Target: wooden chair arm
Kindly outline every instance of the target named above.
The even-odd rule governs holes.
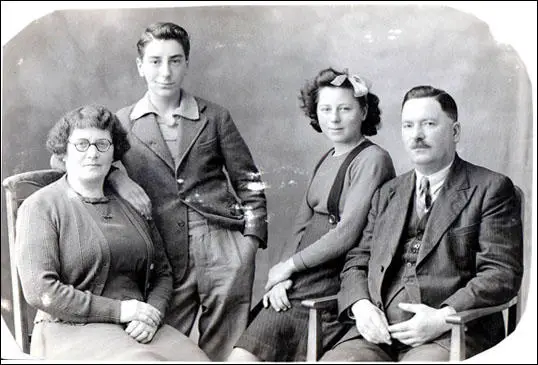
[[[518,298],[517,296],[508,302],[502,305],[479,308],[459,312],[446,318],[446,322],[452,326],[451,331],[450,361],[462,361],[466,359],[465,330],[465,324],[473,320],[498,312],[509,309],[509,312],[515,309],[518,303]],[[508,315],[514,317],[513,319],[508,318],[508,332],[511,332],[515,326],[515,322],[517,314],[514,311],[514,315]]]
[[[337,295],[330,295],[332,296],[320,297],[321,298],[307,299],[302,301],[301,304],[306,307],[312,309],[324,309],[332,307],[337,304]]]
[[[333,307],[337,305],[337,298],[336,294],[331,296],[303,300],[301,304],[309,309],[308,339],[306,361],[311,362],[317,361],[322,354],[322,327],[320,310]]]
[[[515,297],[508,302],[501,305],[488,307],[478,308],[468,310],[457,313],[446,318],[446,322],[450,324],[456,325],[460,325],[487,315],[502,311],[511,307],[517,303],[517,297]]]

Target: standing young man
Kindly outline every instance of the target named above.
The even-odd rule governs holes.
[[[117,115],[129,134],[131,148],[122,160],[128,176],[144,189],[151,201],[152,213],[164,241],[174,271],[174,293],[165,321],[186,334],[190,333],[200,306],[202,311],[199,321],[199,345],[213,361],[224,360],[247,324],[250,307],[255,265],[255,255],[258,248],[265,248],[267,239],[266,200],[259,172],[248,148],[227,110],[220,106],[189,94],[181,86],[188,69],[190,46],[189,36],[183,28],[173,23],[154,23],[145,30],[137,44],[138,52],[137,65],[139,73],[147,82],[147,92],[139,101],[120,110]],[[135,187],[121,170],[110,173],[109,181],[121,191],[130,190],[126,197],[142,210],[145,194]]]

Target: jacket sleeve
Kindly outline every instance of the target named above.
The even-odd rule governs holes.
[[[371,253],[371,248],[372,240],[380,198],[380,191],[377,189],[372,198],[371,205],[368,214],[366,226],[363,231],[362,237],[356,246],[349,250],[347,254],[345,264],[340,276],[341,278],[341,285],[338,294],[338,305],[339,319],[344,322],[347,318],[347,311],[354,303],[361,299],[366,299],[370,300],[370,296],[368,286],[368,270]]]
[[[491,180],[482,200],[481,213],[478,235],[478,251],[476,255],[476,275],[463,287],[455,292],[444,301],[441,306],[448,305],[459,311],[480,307],[498,305],[507,301],[516,295],[520,287],[523,273],[523,250],[521,212],[521,207],[516,196],[514,187],[509,178],[503,177]]]
[[[394,177],[395,173],[391,158],[385,151],[381,152],[376,147],[365,150],[356,157],[348,169],[349,179],[349,186],[341,211],[341,219],[336,226],[311,245],[293,256],[294,265],[300,270],[314,267],[346,254],[360,238],[366,223],[372,197],[376,189],[385,182]]]
[[[258,237],[260,241],[260,247],[265,248],[267,244],[267,220],[266,201],[264,185],[261,179],[261,175],[253,160],[252,156],[248,147],[239,132],[228,111],[224,111],[216,117],[219,119],[218,125],[219,129],[219,143],[223,155],[225,167],[233,187],[242,204],[245,220],[244,235],[252,235]]]
[[[147,302],[156,308],[160,310],[163,315],[165,314],[171,296],[173,283],[171,267],[165,252],[162,239],[153,221],[148,221],[154,249],[154,255],[150,273],[150,289],[148,293]]]
[[[24,295],[28,303],[32,306],[62,320],[76,323],[103,322],[119,323],[120,317],[120,301],[92,294],[90,291],[82,291],[75,288],[71,285],[64,284],[61,280],[60,245],[60,237],[56,222],[60,217],[53,219],[50,207],[52,201],[41,201],[33,199],[24,202],[18,210],[16,246],[17,249],[15,255]],[[75,263],[77,258],[72,258]]]

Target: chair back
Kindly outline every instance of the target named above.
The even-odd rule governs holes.
[[[516,326],[519,322],[521,316],[523,300],[523,287],[524,283],[522,283],[522,286],[518,292],[517,298],[517,302],[505,311],[505,324],[506,334],[509,335],[515,330]],[[521,188],[517,185],[515,186],[516,194],[520,208],[521,224],[522,222],[523,228],[525,222],[524,217],[525,207],[524,194]],[[523,237],[523,241],[524,245],[523,249],[525,254],[525,237]]]
[[[24,298],[15,260],[13,255],[15,251],[16,226],[17,212],[20,205],[31,194],[41,188],[59,179],[65,172],[58,170],[46,169],[48,170],[38,170],[21,173],[10,176],[3,180],[2,184],[5,190],[6,204],[6,212],[10,260],[10,268],[12,287],[13,321],[14,325],[14,335],[16,342],[24,353],[29,353],[30,348],[31,320],[35,314],[35,310],[28,305]]]

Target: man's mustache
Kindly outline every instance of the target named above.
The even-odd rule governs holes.
[[[431,147],[424,142],[422,141],[416,141],[411,145],[411,149],[424,148],[429,148]]]

